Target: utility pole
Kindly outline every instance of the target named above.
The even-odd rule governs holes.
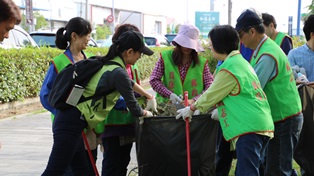
[[[85,13],[85,20],[89,21],[88,20],[88,0],[86,0]]]
[[[230,0],[228,0],[228,24],[231,25],[232,9],[232,1]]]
[[[210,0],[210,11],[214,11],[214,0]]]
[[[112,35],[115,31],[115,11],[114,4],[114,0],[112,0],[112,15],[113,19],[112,24]]]
[[[301,14],[301,0],[298,0],[298,7],[297,22],[297,28],[296,35],[299,36],[300,36],[300,28]]]

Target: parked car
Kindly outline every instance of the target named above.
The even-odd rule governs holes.
[[[112,36],[114,35],[108,35],[110,36],[106,39],[101,40],[97,40],[96,42],[99,48],[100,47],[110,47],[112,44]]]
[[[165,34],[165,36],[170,43],[171,43],[174,38],[175,38],[177,34]]]
[[[170,43],[165,36],[161,35],[144,35],[144,39],[146,44],[147,44],[148,47],[163,47],[170,46]]]
[[[39,31],[35,31],[30,33],[30,35],[40,47],[46,46],[47,47],[56,47],[55,42],[55,38],[56,30],[41,30]],[[88,44],[88,46],[94,47],[98,47],[97,43],[91,38]]]
[[[3,48],[7,49],[12,48],[20,48],[27,47],[29,46],[38,48],[38,46],[31,36],[22,28],[19,26],[15,25],[15,27],[11,30],[9,32],[9,38],[5,38],[1,43],[0,41],[0,47]]]

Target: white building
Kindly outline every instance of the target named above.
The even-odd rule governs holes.
[[[94,27],[97,25],[108,25],[114,32],[114,27],[118,24],[130,23],[136,25],[140,29],[142,33],[149,34],[165,34],[167,31],[167,17],[162,15],[150,14],[146,14],[142,12],[133,10],[116,8],[113,3],[108,3],[108,1],[90,0],[91,1],[83,0],[33,0],[33,8],[38,8],[42,9],[40,12],[50,23],[51,28],[56,29],[65,26],[66,22],[72,18],[78,16],[89,20]],[[25,6],[25,0],[15,0],[16,4],[21,7]],[[86,9],[86,2],[88,3],[88,7]]]

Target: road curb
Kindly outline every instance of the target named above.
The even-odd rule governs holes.
[[[33,98],[28,98],[21,101],[17,101],[1,104],[0,105],[0,112],[7,110],[13,110],[20,107],[26,106],[32,104],[39,103],[40,101],[39,97],[35,97]]]

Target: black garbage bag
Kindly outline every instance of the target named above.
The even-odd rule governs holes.
[[[301,99],[302,105],[302,110],[304,118],[304,121],[301,133],[299,142],[294,153],[294,159],[303,170],[305,171],[306,175],[314,175],[314,89],[308,86],[303,86],[299,88],[299,94]]]
[[[136,124],[136,145],[138,166],[139,176],[187,176],[187,164],[186,141],[186,123],[182,119],[176,120],[175,117],[155,117],[146,119],[143,125]],[[211,119],[209,114],[203,115],[193,116],[192,120],[190,123],[190,145],[191,167],[192,176],[208,176],[215,175],[215,159],[216,141],[219,122]]]

